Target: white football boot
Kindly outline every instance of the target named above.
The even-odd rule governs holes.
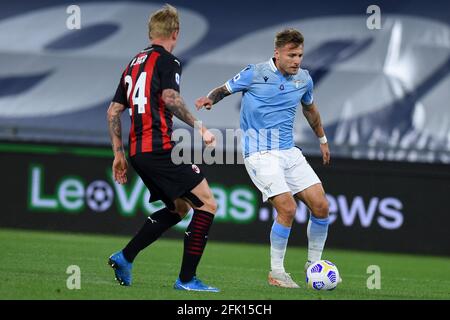
[[[298,284],[294,282],[289,273],[283,272],[274,271],[270,271],[268,277],[268,281],[269,285],[286,288],[300,288]]]

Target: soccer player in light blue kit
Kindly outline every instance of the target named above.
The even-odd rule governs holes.
[[[243,96],[241,104],[240,123],[242,132],[242,146],[245,166],[252,181],[262,193],[264,202],[268,200],[276,209],[277,215],[270,232],[271,250],[271,270],[268,276],[269,285],[291,288],[299,287],[284,269],[284,257],[297,205],[295,199],[303,201],[312,212],[307,228],[308,244],[308,260],[305,265],[305,269],[313,262],[320,260],[327,236],[329,220],[329,207],[321,181],[306,160],[299,148],[295,147],[293,137],[293,126],[297,108],[301,104],[304,115],[318,138],[324,165],[330,164],[330,151],[317,107],[313,100],[313,81],[307,70],[299,68],[303,58],[304,38],[298,30],[286,29],[276,34],[274,57],[265,62],[249,65],[234,77],[221,86],[212,90],[207,96],[196,99],[196,106],[198,110],[204,107],[209,110],[212,106],[225,97],[236,92],[242,92]]]

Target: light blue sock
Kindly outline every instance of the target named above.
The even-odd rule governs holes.
[[[272,226],[270,235],[271,247],[271,270],[276,271],[285,272],[284,265],[284,258],[291,228],[290,227],[286,227],[280,224],[275,220]]]
[[[307,229],[308,245],[308,261],[314,262],[321,259],[322,254],[327,237],[329,221],[329,218],[320,219],[315,217],[311,214]]]

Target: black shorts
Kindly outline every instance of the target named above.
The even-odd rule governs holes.
[[[171,150],[165,151],[145,153],[138,153],[129,159],[131,164],[150,192],[150,197],[149,202],[160,200],[164,202],[169,210],[175,210],[174,200],[178,198],[184,198],[190,200],[195,206],[201,206],[202,204],[198,198],[193,195],[190,191],[198,185],[205,178],[196,165],[188,164],[174,164],[171,159]]]

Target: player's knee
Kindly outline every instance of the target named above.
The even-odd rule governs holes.
[[[329,205],[327,200],[325,199],[323,199],[315,204],[313,211],[314,215],[318,218],[323,219],[328,217],[329,213]]]
[[[284,203],[281,206],[278,210],[278,213],[286,217],[287,218],[292,219],[294,218],[296,213],[297,207],[296,203],[293,200],[292,202]]]
[[[209,197],[204,201],[205,211],[209,212],[213,214],[215,214],[215,213],[217,209],[217,203],[214,198],[215,197],[211,197],[213,196]]]

